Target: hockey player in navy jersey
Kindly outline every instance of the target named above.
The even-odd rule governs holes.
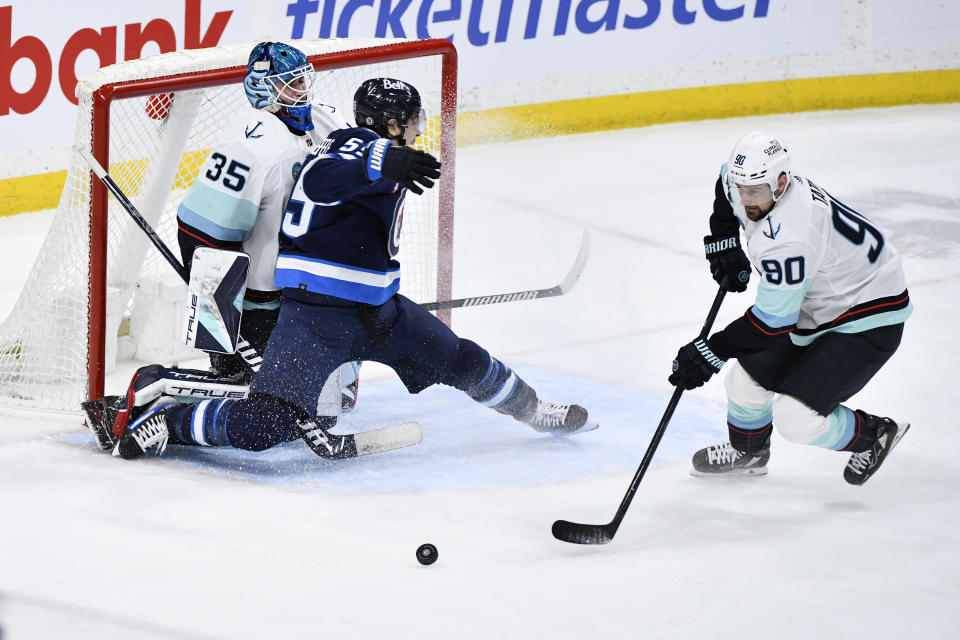
[[[431,154],[411,148],[427,122],[417,90],[406,82],[387,78],[366,80],[355,93],[354,110],[358,127],[334,131],[322,143],[318,153],[307,158],[290,196],[280,229],[280,246],[275,279],[283,294],[279,318],[265,351],[263,366],[254,377],[248,399],[210,401],[161,409],[129,428],[113,450],[115,455],[134,459],[155,445],[161,451],[168,441],[213,446],[229,446],[256,451],[266,449],[302,432],[312,449],[321,446],[305,432],[333,426],[333,420],[316,414],[319,385],[338,365],[351,360],[375,360],[391,366],[412,394],[437,383],[459,388],[476,401],[527,424],[538,431],[568,434],[590,428],[584,407],[544,402],[514,371],[472,341],[458,337],[441,321],[399,293],[400,276],[398,256],[404,201],[409,191],[419,195],[440,177],[440,164]]]
[[[737,142],[716,183],[714,207],[705,247],[715,280],[730,291],[745,291],[752,265],[761,275],[755,303],[741,317],[705,340],[696,340],[680,348],[669,382],[690,389],[700,387],[732,357],[725,382],[728,399],[729,441],[700,450],[693,457],[693,475],[765,475],[773,426],[789,441],[852,453],[842,475],[849,484],[861,485],[874,474],[910,426],[841,404],[863,388],[899,347],[905,321],[912,310],[899,255],[881,229],[810,180],[790,172],[791,155],[785,142],[777,136],[754,132]]]
[[[250,257],[240,332],[261,354],[279,315],[280,291],[274,281],[279,229],[290,191],[304,160],[330,132],[349,126],[334,106],[316,102],[316,72],[302,51],[282,42],[261,42],[251,49],[243,84],[247,105],[238,109],[198,172],[198,176],[177,209],[178,241],[184,265],[189,269],[195,249],[202,246],[246,253]],[[244,395],[252,374],[242,358],[236,354],[210,353],[211,371],[170,369],[156,364],[142,368],[134,375],[125,396],[103,398],[83,404],[88,425],[102,449],[112,449],[116,442],[116,433],[156,398],[148,390],[180,386],[183,396],[215,390],[220,396]],[[331,385],[341,389],[338,397],[332,388],[328,393],[344,408],[351,408],[356,400],[359,363],[347,363],[331,379]],[[133,395],[138,392],[141,397],[137,405]]]

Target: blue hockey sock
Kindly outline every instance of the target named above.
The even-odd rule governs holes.
[[[513,416],[519,420],[526,420],[536,411],[537,397],[535,391],[506,365],[491,356],[485,376],[471,389],[467,391],[468,395],[475,400],[501,413]]]
[[[227,446],[231,444],[228,438],[226,424],[231,405],[239,401],[223,399],[224,400],[206,400],[193,404],[184,405],[171,410],[167,417],[167,425],[172,441],[187,444],[192,444],[204,446]]]
[[[219,400],[207,400],[194,404],[180,406],[170,411],[167,418],[167,425],[172,442],[205,446],[227,446],[254,451],[261,451],[299,436],[297,423],[308,416],[280,398],[255,394],[248,399],[242,400],[223,399]]]

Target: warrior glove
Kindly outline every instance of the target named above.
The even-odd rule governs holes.
[[[741,292],[745,291],[750,278],[751,264],[741,247],[738,235],[728,236],[709,235],[704,237],[705,254],[710,263],[710,267],[714,280],[728,291],[733,292]]]
[[[698,339],[681,347],[673,364],[673,373],[667,378],[670,384],[689,390],[699,387],[706,383],[714,374],[719,372],[725,362],[714,354],[707,340]]]
[[[396,182],[419,195],[423,193],[423,188],[433,188],[435,179],[440,177],[440,162],[431,154],[405,146],[397,146],[387,139],[381,138],[368,145],[364,152],[363,158],[368,178],[373,182],[382,178]]]

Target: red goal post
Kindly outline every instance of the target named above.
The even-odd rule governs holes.
[[[63,320],[65,329],[52,331],[51,341],[63,340],[62,348],[85,362],[81,372],[51,344],[34,345],[32,317],[47,323],[51,306],[23,293],[10,317],[0,328],[0,404],[74,411],[83,399],[103,396],[105,376],[118,350],[113,334],[127,323],[131,337],[145,322],[137,319],[136,299],[152,289],[163,291],[173,272],[146,243],[98,179],[73,157],[58,211],[26,287],[50,291],[54,320]],[[79,111],[75,144],[88,144],[93,156],[105,167],[165,242],[176,252],[175,209],[216,139],[208,133],[229,119],[230,105],[246,100],[241,87],[247,56],[254,43],[173,53],[112,65],[93,73],[78,84]],[[318,72],[317,101],[332,104],[352,123],[352,94],[362,80],[383,75],[411,82],[421,93],[429,119],[421,147],[441,158],[443,175],[437,187],[418,198],[407,198],[401,247],[401,292],[419,302],[451,298],[457,83],[457,53],[448,40],[401,41],[334,39],[289,41],[306,53]],[[73,238],[87,247],[87,264],[55,263],[67,242],[50,236],[81,235],[86,225],[87,238]],[[86,302],[84,355],[69,347],[81,328],[71,326],[80,303]],[[72,294],[78,283],[62,283],[50,274],[60,271],[67,280],[73,268],[87,272],[86,297]],[[87,225],[68,217],[68,211],[88,211]],[[449,324],[449,310],[438,313]],[[120,337],[129,352],[127,337]]]

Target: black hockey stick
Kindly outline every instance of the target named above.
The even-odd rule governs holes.
[[[583,270],[589,255],[590,239],[589,231],[584,231],[579,251],[572,267],[564,279],[560,284],[553,287],[502,294],[481,296],[425,303],[420,306],[429,311],[519,301],[558,296],[567,293],[577,282]]]
[[[107,172],[85,147],[79,146],[74,149],[79,152],[96,175],[123,207],[135,222],[144,232],[152,243],[185,283],[189,284],[189,275],[186,269],[167,246]],[[258,371],[262,363],[262,359],[253,346],[241,336],[238,337],[237,351],[254,374]]]
[[[562,520],[555,521],[552,527],[552,535],[559,540],[579,544],[605,544],[610,542],[616,533],[628,509],[663,435],[683,392],[683,386],[677,386],[670,400],[646,452],[614,517],[610,522],[604,525],[583,524]],[[720,287],[710,309],[699,337],[706,340],[717,315],[726,292],[726,288]]]
[[[405,423],[352,434],[340,435],[329,434],[322,426],[311,423],[313,428],[302,428],[305,440],[310,439],[321,444],[317,446],[308,441],[308,445],[319,456],[330,459],[343,459],[383,452],[420,443],[421,433],[417,423]],[[102,166],[85,147],[79,147],[75,149],[82,155],[89,166],[129,214],[184,282],[190,284],[187,271]],[[240,335],[238,342],[237,351],[255,374],[260,369],[262,359],[253,346]]]

